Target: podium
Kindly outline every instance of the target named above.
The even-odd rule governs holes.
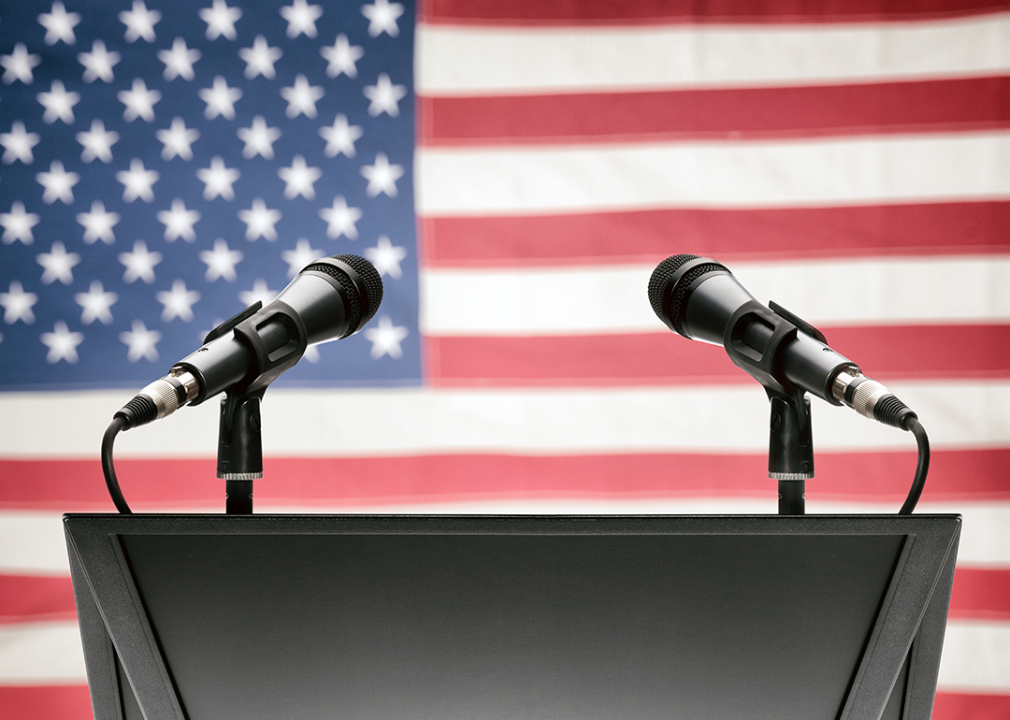
[[[71,515],[64,522],[95,720],[453,720],[856,719],[928,720],[932,710],[960,529],[959,515],[861,516],[577,516]]]

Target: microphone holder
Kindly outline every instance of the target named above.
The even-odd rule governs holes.
[[[805,480],[814,477],[814,470],[810,402],[804,391],[798,389],[792,395],[771,390],[766,388],[770,403],[768,477],[778,480],[778,514],[783,515],[802,515],[805,511]]]
[[[260,403],[266,388],[261,388],[252,392],[238,393],[228,392],[222,400],[219,427],[217,471],[217,477],[226,481],[226,514],[251,514],[253,510],[253,480],[262,478],[263,466]]]
[[[251,514],[253,510],[253,480],[263,477],[263,463],[260,403],[269,384],[299,361],[307,346],[307,332],[299,314],[282,301],[274,300],[267,308],[268,316],[258,322],[253,318],[263,305],[258,302],[216,328],[205,338],[205,344],[231,331],[245,347],[251,359],[252,370],[244,380],[228,389],[221,403],[218,445],[217,477],[226,481],[226,514]]]
[[[780,350],[802,332],[826,344],[826,340],[820,331],[775,303],[767,308],[752,300],[738,308],[727,324],[724,337],[724,347],[733,362],[757,380],[765,389],[770,402],[768,477],[778,480],[779,515],[800,515],[805,513],[805,480],[814,477],[814,466],[810,403],[805,391],[786,378],[780,366]]]

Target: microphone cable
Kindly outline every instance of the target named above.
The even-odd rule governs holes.
[[[930,460],[930,450],[928,438],[925,430],[914,415],[906,418],[904,425],[906,429],[912,433],[916,440],[918,451],[917,465],[912,484],[907,497],[898,514],[903,515],[910,515],[914,510],[923,490],[928,472]]]
[[[101,449],[101,460],[104,475],[109,494],[117,510],[122,514],[133,514],[123,495],[116,474],[113,459],[113,449],[115,438],[126,425],[126,421],[122,416],[117,414],[108,427],[103,437]]]

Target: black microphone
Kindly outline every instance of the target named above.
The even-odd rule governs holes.
[[[868,418],[907,430],[909,421],[917,416],[880,383],[863,376],[859,366],[830,348],[820,331],[773,302],[767,307],[758,302],[721,263],[687,253],[667,258],[657,266],[650,279],[648,293],[654,311],[669,328],[685,337],[723,346],[735,364],[756,378],[769,391],[792,395],[798,388],[835,405],[845,404]]]
[[[201,348],[172,366],[168,375],[146,386],[114,416],[124,420],[123,429],[130,429],[167,416],[184,405],[196,405],[222,392],[245,394],[260,391],[300,359],[308,345],[345,338],[359,331],[375,314],[382,300],[383,288],[379,273],[367,260],[352,254],[319,259],[306,266],[278,296],[264,307],[260,301],[211,331]]]

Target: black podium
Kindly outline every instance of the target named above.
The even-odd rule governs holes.
[[[927,720],[931,715],[960,529],[960,516],[555,516],[67,515],[65,527],[93,706],[97,720],[449,720],[858,719]]]

